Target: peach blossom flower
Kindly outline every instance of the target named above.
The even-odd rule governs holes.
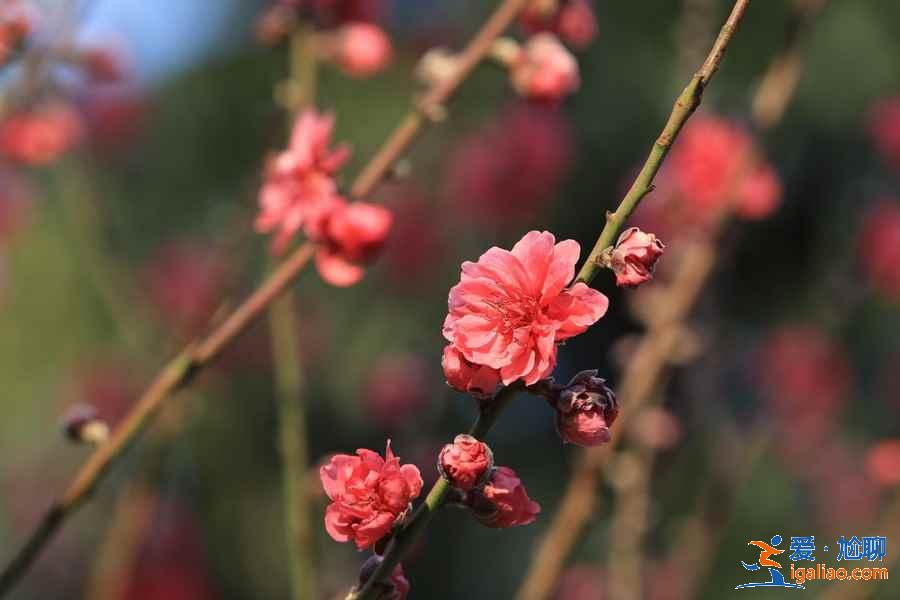
[[[562,40],[578,49],[584,49],[595,39],[597,31],[597,24],[595,15],[589,0],[559,0],[556,7],[548,12],[545,8],[546,2],[542,0],[537,0],[529,4],[522,13],[519,20],[521,26],[527,33],[535,33],[543,31],[549,31],[558,35]]]
[[[745,130],[727,119],[704,113],[694,116],[684,128],[673,148],[668,163],[673,186],[686,206],[701,214],[718,210],[729,200],[728,195],[737,183],[736,179],[752,146],[750,137]]]
[[[423,484],[419,469],[413,464],[400,465],[400,459],[394,456],[388,441],[384,458],[369,449],[357,449],[356,456],[336,455],[325,465],[320,468],[320,476],[324,490],[332,502],[326,509],[325,524],[327,532],[338,542],[354,541],[359,549],[371,547],[391,530],[400,515],[408,509],[410,502],[420,494]]]
[[[619,237],[611,257],[611,266],[616,275],[616,285],[633,287],[652,279],[656,263],[665,250],[665,246],[653,234],[649,234],[636,227],[632,227],[625,230]]]
[[[82,136],[83,130],[80,116],[70,107],[62,103],[54,102],[37,108],[15,114],[5,120],[0,126],[0,152],[11,160],[25,164],[41,166],[53,162],[79,142]]]
[[[375,25],[369,23],[353,22],[342,26],[338,33],[336,59],[337,63],[346,74],[356,77],[368,77],[382,70],[390,63],[392,56],[391,40],[382,29]]]
[[[6,0],[0,3],[0,64],[7,62],[13,52],[23,39],[29,35],[34,27],[35,15],[32,5],[18,0]]]
[[[514,88],[524,97],[535,100],[556,103],[579,88],[580,80],[577,61],[554,34],[544,32],[534,35],[525,43],[510,69],[510,75]]]
[[[460,434],[455,437],[452,444],[445,445],[439,454],[438,463],[441,474],[456,488],[467,490],[474,488],[481,483],[485,475],[493,467],[493,454],[487,445],[470,435]]]
[[[505,528],[532,523],[541,509],[540,505],[529,498],[526,489],[513,469],[502,466],[494,469],[488,482],[480,493],[485,498],[497,509],[489,516],[480,519],[484,525],[495,528]]]
[[[497,227],[533,220],[544,202],[552,197],[569,170],[574,156],[574,137],[569,123],[560,112],[549,107],[521,102],[502,112],[502,116],[488,127],[464,138],[453,151],[446,175],[446,185],[454,205],[469,223],[469,215],[475,210],[485,225]]]
[[[747,220],[758,220],[770,216],[779,206],[782,195],[782,186],[781,181],[774,169],[768,165],[761,165],[745,176],[738,187],[734,209],[737,215]]]
[[[357,283],[364,275],[364,265],[374,260],[384,246],[393,222],[393,215],[388,209],[374,204],[358,202],[347,205],[340,199],[334,206],[330,215],[326,217],[318,240],[310,231],[310,237],[322,243],[316,256],[317,269],[324,280],[333,285],[344,287]]]
[[[900,299],[900,203],[894,199],[883,199],[868,211],[863,221],[857,243],[859,264],[872,286],[880,292],[894,299]]]
[[[447,345],[444,350],[442,358],[442,365],[447,382],[451,387],[459,391],[467,393],[477,398],[482,399],[490,398],[494,393],[501,380],[499,370],[483,365],[476,365],[470,362],[452,345]]]
[[[900,167],[900,95],[880,100],[870,111],[867,126],[869,134],[878,149],[893,166]]]
[[[579,244],[573,240],[566,240],[556,244],[554,236],[548,232],[530,231],[510,251],[494,247],[485,252],[476,263],[466,262],[462,265],[460,282],[449,291],[449,311],[443,327],[444,336],[468,362],[499,370],[502,382],[507,385],[519,379],[530,385],[549,375],[556,365],[557,344],[583,332],[605,314],[609,303],[605,295],[580,282],[568,287],[574,277],[574,268],[580,253]]]
[[[334,123],[333,115],[320,115],[316,110],[311,109],[304,112],[295,123],[287,149],[276,156],[269,166],[265,182],[260,191],[259,200],[261,211],[255,223],[256,230],[261,233],[276,233],[272,251],[279,253],[283,252],[294,235],[302,228],[312,237],[320,235],[324,221],[341,202],[333,176],[349,157],[349,149],[345,146],[329,149]]]
[[[900,439],[891,439],[878,442],[868,451],[865,462],[868,475],[876,484],[886,488],[900,486]]]

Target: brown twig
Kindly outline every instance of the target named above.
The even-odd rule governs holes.
[[[149,423],[167,398],[190,382],[197,373],[208,365],[241,334],[293,283],[314,253],[315,247],[307,241],[294,251],[263,284],[206,337],[188,346],[166,365],[104,444],[95,450],[78,472],[69,486],[45,514],[22,548],[14,556],[0,575],[0,597],[5,596],[22,577],[58,529],[93,492],[114,461],[128,448]],[[352,195],[356,198],[367,196],[385,176],[415,138],[424,123],[423,118],[436,115],[465,79],[489,51],[492,41],[506,29],[529,0],[505,0],[461,53],[457,70],[451,76],[435,85],[399,125],[358,176],[352,188]]]
[[[627,408],[620,418],[617,432],[626,430],[628,414],[636,414],[650,397],[660,377],[666,370],[684,321],[693,307],[715,264],[715,239],[724,224],[724,219],[714,228],[708,239],[694,240],[685,253],[673,276],[671,286],[662,293],[659,305],[662,311],[652,322],[623,374],[619,396]],[[606,446],[585,450],[574,469],[556,514],[533,557],[526,577],[517,595],[517,600],[540,600],[548,597],[584,528],[595,514],[598,488],[602,473],[617,445],[620,437],[615,431],[611,443]],[[754,121],[761,130],[766,130],[778,123],[795,91],[799,78],[799,48],[805,37],[791,32],[808,33],[810,24],[824,4],[817,0],[798,0],[788,30],[785,46],[772,61],[754,97]],[[794,56],[796,75],[789,78],[783,76],[784,55]],[[756,107],[779,107],[762,113]]]

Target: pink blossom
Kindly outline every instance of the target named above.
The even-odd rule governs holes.
[[[520,94],[529,99],[557,103],[580,87],[580,80],[577,61],[553,34],[544,32],[534,35],[526,42],[510,68],[510,74],[513,85]]]
[[[283,252],[294,235],[303,228],[310,237],[321,236],[324,222],[334,209],[342,205],[333,176],[349,157],[349,150],[344,145],[333,150],[329,148],[335,118],[330,115],[322,115],[311,109],[304,112],[295,123],[287,149],[276,156],[269,166],[265,182],[260,190],[259,201],[261,211],[255,223],[256,230],[261,233],[276,233],[272,249],[277,253]]]
[[[563,180],[572,163],[574,155],[574,138],[569,124],[559,112],[548,107],[521,103],[504,112],[502,116],[490,126],[462,140],[452,154],[446,176],[446,184],[453,202],[469,223],[468,215],[475,211],[486,224],[496,226],[531,221],[544,202],[550,199]]]
[[[493,467],[493,456],[489,447],[485,444],[472,436],[465,434],[460,434],[455,437],[452,444],[445,445],[439,454],[438,463],[441,473],[454,487],[465,490],[472,489],[481,483],[485,475]]]
[[[383,248],[392,226],[393,214],[383,206],[362,202],[346,204],[340,199],[334,206],[330,215],[325,217],[319,241],[320,246],[316,256],[316,265],[322,278],[333,285],[344,287],[355,284],[363,277],[365,270],[363,266],[373,261]],[[316,236],[311,234],[310,237],[315,240]]]
[[[385,427],[398,427],[415,419],[428,404],[430,397],[428,365],[421,356],[409,354],[399,354],[379,357],[367,379],[364,396],[366,406],[375,419]]]
[[[779,176],[770,165],[762,165],[754,169],[743,178],[737,190],[734,208],[735,212],[739,217],[750,220],[764,219],[774,213],[781,201],[782,193],[782,185]]]
[[[219,255],[209,246],[187,241],[171,242],[158,250],[145,270],[145,284],[149,300],[169,325],[186,337],[191,337],[207,326],[217,306],[225,279],[226,266]]]
[[[96,83],[118,83],[127,77],[130,70],[125,51],[120,43],[116,43],[86,47],[79,51],[79,58],[84,71],[90,79]]]
[[[541,509],[540,505],[529,498],[526,489],[512,468],[502,466],[494,469],[489,481],[484,487],[481,493],[496,509],[490,516],[482,519],[483,524],[496,528],[505,528],[532,523]]]
[[[354,541],[359,549],[371,547],[391,530],[400,515],[408,509],[410,502],[420,494],[423,484],[419,469],[413,464],[400,465],[400,459],[394,456],[388,442],[384,459],[376,453],[367,449],[357,449],[356,456],[338,455],[331,458],[328,464],[320,467],[320,477],[325,491],[332,503],[326,508],[325,523],[327,532],[338,542]]]
[[[826,416],[835,414],[842,405],[851,382],[851,371],[843,349],[819,329],[804,325],[793,325],[777,330],[765,341],[760,352],[757,378],[763,385],[770,403],[776,413],[792,422],[797,422],[797,416],[805,413]]]
[[[90,134],[89,141],[95,149],[107,156],[114,158],[121,156],[122,150],[133,146],[143,130],[147,120],[149,106],[146,98],[141,95],[139,91],[129,88],[112,90],[92,88],[87,94],[84,107]]]
[[[881,100],[870,111],[867,125],[869,134],[878,149],[893,166],[900,168],[900,95]]]
[[[863,221],[857,242],[858,261],[863,272],[873,287],[887,296],[896,299],[900,299],[900,202],[894,199],[886,199],[879,202],[868,211]]]
[[[43,166],[53,162],[79,142],[82,136],[83,129],[80,117],[71,107],[61,103],[50,103],[34,109],[17,113],[7,118],[0,126],[0,152],[10,160],[31,165]]]
[[[546,2],[542,0],[537,0],[530,3],[520,16],[520,24],[524,30],[530,33],[549,31],[556,34],[565,42],[579,49],[584,49],[595,39],[597,31],[597,24],[595,15],[589,0],[559,0],[551,10],[546,10]]]
[[[490,367],[471,363],[452,345],[447,345],[444,350],[442,358],[442,365],[447,382],[451,387],[459,391],[467,393],[477,398],[482,399],[490,398],[494,393],[501,380],[499,370]]]
[[[338,37],[336,59],[339,66],[348,74],[355,77],[368,77],[382,70],[390,63],[392,56],[391,40],[382,29],[370,23],[354,22],[344,25],[338,32]]]
[[[865,460],[866,470],[870,478],[878,485],[886,488],[900,486],[900,439],[890,439],[877,442],[868,452]]]
[[[579,244],[573,240],[566,240],[556,244],[554,236],[548,232],[531,231],[509,251],[493,246],[475,262],[463,262],[460,282],[449,291],[449,310],[443,329],[444,337],[471,363],[499,370],[502,382],[507,385],[519,379],[530,385],[549,375],[556,365],[557,344],[584,331],[604,315],[608,306],[608,299],[601,293],[580,282],[568,287],[574,277],[574,269],[580,253]]]
[[[611,257],[611,266],[616,275],[616,285],[633,287],[652,279],[656,263],[665,250],[665,246],[653,234],[649,234],[636,227],[632,227],[625,230],[619,237]]]
[[[692,118],[684,128],[673,148],[668,163],[672,185],[687,209],[699,218],[707,214],[722,210],[731,193],[736,189],[737,181],[752,146],[750,137],[743,128],[726,119],[708,114],[698,114]]]
[[[26,37],[30,34],[34,27],[35,15],[31,4],[18,0],[4,0],[0,5],[0,64],[7,62],[13,52]]]
[[[586,564],[571,566],[561,573],[557,584],[556,591],[552,597],[553,600],[604,600],[608,598],[604,592],[607,580],[604,573],[600,567]]]

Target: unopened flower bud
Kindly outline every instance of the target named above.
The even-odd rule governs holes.
[[[415,70],[416,77],[422,82],[428,85],[436,85],[449,78],[454,73],[458,66],[458,57],[446,48],[439,47],[435,47],[423,54],[418,63]]]
[[[510,75],[514,87],[524,97],[545,102],[556,103],[579,88],[580,82],[577,62],[570,52],[566,49],[555,35],[545,32],[534,35],[525,43],[517,61],[510,69]]]
[[[76,404],[67,410],[62,419],[63,430],[68,439],[74,442],[97,445],[106,441],[109,435],[109,426],[97,416],[96,410],[93,406],[85,404]]]
[[[493,458],[491,450],[486,444],[467,434],[461,434],[456,436],[452,444],[446,444],[439,454],[438,467],[441,475],[457,488],[467,490],[477,487],[483,482],[493,465]]]
[[[405,600],[410,590],[410,585],[403,572],[402,565],[398,564],[389,578],[377,584],[378,590],[377,600]],[[365,584],[373,575],[384,559],[376,554],[374,554],[365,561],[360,570],[359,577],[359,584],[357,589],[361,589]]]
[[[499,371],[490,367],[471,363],[452,345],[447,345],[444,350],[442,358],[442,367],[448,384],[453,388],[459,391],[468,393],[477,399],[486,399],[491,397],[499,384],[501,379]]]
[[[631,227],[621,234],[616,245],[611,254],[610,265],[616,276],[616,285],[633,287],[652,279],[656,263],[665,250],[664,244],[657,239],[655,235],[646,233],[636,227]]]
[[[568,384],[560,390],[558,396],[552,402],[556,411],[557,429],[564,441],[587,447],[599,445],[608,442],[611,437],[609,429],[618,414],[617,402],[613,393],[605,384],[605,380],[596,376],[597,370],[586,370],[576,375]]]
[[[469,504],[473,509],[473,513],[480,522],[488,527],[499,528],[504,528],[532,523],[541,509],[540,505],[530,499],[524,486],[514,471],[508,467],[501,467],[493,469],[489,480],[481,490],[473,490],[469,495]],[[488,503],[492,504],[496,510],[490,511]]]

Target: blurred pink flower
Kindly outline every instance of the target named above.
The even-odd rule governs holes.
[[[568,567],[560,576],[555,592],[552,597],[553,600],[603,600],[608,597],[604,594],[605,585],[605,578],[602,569],[598,566],[584,564]]]
[[[632,227],[627,229],[620,235],[611,255],[611,266],[616,275],[616,285],[621,286],[633,287],[652,279],[656,263],[665,251],[665,245],[653,235],[645,232],[636,227]]]
[[[353,22],[342,26],[338,32],[336,59],[339,66],[348,74],[355,77],[368,77],[382,70],[390,63],[392,56],[391,40],[382,29],[375,25],[363,22]]]
[[[320,237],[325,220],[341,202],[333,176],[349,157],[349,149],[345,146],[329,149],[335,118],[330,115],[321,115],[311,108],[299,116],[293,128],[288,148],[276,156],[268,166],[266,179],[259,193],[260,213],[254,226],[259,233],[276,233],[272,249],[277,255],[284,251],[295,234],[303,227],[309,237]]]
[[[359,549],[364,549],[372,546],[389,532],[399,516],[407,510],[411,501],[420,494],[423,484],[418,468],[413,464],[400,465],[400,459],[394,456],[388,440],[384,459],[376,453],[367,449],[358,449],[355,456],[335,454],[328,463],[320,468],[320,476],[324,490],[332,502],[326,509],[325,526],[330,536],[338,542],[354,541]]]
[[[757,363],[757,378],[762,384],[770,405],[777,415],[794,422],[806,415],[834,415],[842,406],[851,383],[852,373],[843,349],[820,329],[804,325],[790,325],[777,330],[770,335],[762,346]]]
[[[149,300],[167,322],[184,337],[191,337],[207,326],[217,306],[225,280],[226,265],[214,248],[190,241],[170,242],[158,250],[152,258],[145,271],[145,284]]]
[[[123,148],[133,144],[143,130],[148,116],[148,106],[146,98],[136,89],[97,90],[93,88],[87,95],[84,102],[84,109],[90,134],[89,141],[99,151],[118,156]]]
[[[78,49],[78,59],[86,75],[95,83],[107,84],[121,82],[130,75],[131,70],[123,43],[115,41],[106,44],[86,46]]]
[[[724,118],[705,113],[692,117],[674,145],[665,169],[664,181],[670,185],[684,211],[686,219],[702,224],[715,217],[732,201],[737,214],[746,218],[758,219],[770,215],[780,202],[781,186],[777,174],[769,165],[763,164],[750,172],[749,161],[753,160],[753,141],[744,127]]]
[[[431,396],[429,386],[428,365],[422,357],[410,353],[381,356],[374,365],[366,380],[363,396],[366,408],[382,427],[394,428],[413,421],[427,406]]]
[[[529,33],[549,31],[558,35],[562,40],[578,49],[584,49],[595,39],[597,31],[597,24],[594,12],[589,0],[559,0],[554,10],[546,11],[544,7],[548,4],[542,0],[535,0],[529,4],[521,14],[519,22],[522,28]]]
[[[347,204],[341,199],[337,199],[329,215],[324,218],[322,228],[318,235],[310,234],[310,238],[321,243],[316,256],[316,264],[319,272],[323,279],[332,285],[344,287],[354,284],[361,280],[365,272],[364,266],[374,260],[381,251],[391,230],[393,219],[392,213],[383,206],[362,202]]]
[[[570,166],[574,155],[574,143],[572,133],[565,118],[557,111],[544,107],[517,105],[504,113],[494,124],[462,140],[452,154],[446,176],[446,186],[455,205],[468,222],[471,212],[476,210],[481,220],[489,224],[514,224],[518,221],[530,221],[540,207],[558,188]]]
[[[773,214],[778,207],[782,196],[782,186],[780,178],[770,165],[762,165],[751,172],[743,179],[737,192],[734,210],[739,217],[749,220],[756,220],[763,219]]]
[[[481,483],[485,475],[493,466],[493,454],[487,445],[470,435],[460,434],[454,438],[453,443],[445,445],[439,454],[438,463],[441,473],[454,487],[464,490],[472,489]]]
[[[10,160],[30,165],[43,166],[55,161],[77,144],[81,140],[83,132],[81,117],[69,106],[60,102],[51,102],[30,110],[18,112],[7,118],[0,125],[0,152]]]
[[[481,519],[484,525],[495,528],[506,528],[514,526],[525,525],[532,523],[541,509],[540,505],[529,498],[526,490],[520,479],[512,469],[503,465],[494,469],[490,479],[481,492],[484,497],[491,502],[496,509],[489,517]]]
[[[564,97],[576,91],[581,86],[577,62],[570,52],[563,46],[555,35],[545,32],[533,35],[523,46],[517,57],[510,66],[510,75],[514,88],[524,97],[553,104],[559,103]]]
[[[460,282],[449,291],[449,311],[443,327],[444,336],[469,362],[499,370],[503,383],[507,385],[519,379],[530,385],[549,375],[556,365],[557,344],[583,332],[605,314],[609,300],[601,293],[580,282],[568,287],[574,277],[574,269],[580,253],[579,244],[572,239],[557,243],[550,232],[530,231],[509,251],[493,246],[475,262],[463,262]]]
[[[885,488],[890,488],[900,486],[900,439],[890,439],[877,442],[869,449],[865,460],[866,470],[870,478],[878,485]]]
[[[392,202],[388,205],[396,217],[381,260],[386,266],[383,271],[384,275],[390,278],[394,284],[407,290],[418,289],[425,279],[436,275],[434,265],[439,264],[445,252],[447,231],[435,216],[435,210],[423,193],[408,186],[396,186],[391,192]]]
[[[869,112],[867,127],[869,134],[877,148],[894,167],[900,168],[900,95],[880,99]]]
[[[27,1],[17,0],[4,0],[0,5],[0,65],[7,62],[20,43],[31,33],[34,28],[36,18],[33,5]]]
[[[880,292],[893,299],[900,300],[900,201],[890,198],[880,201],[867,211],[860,230],[857,245],[857,253],[860,266],[872,286]]]

